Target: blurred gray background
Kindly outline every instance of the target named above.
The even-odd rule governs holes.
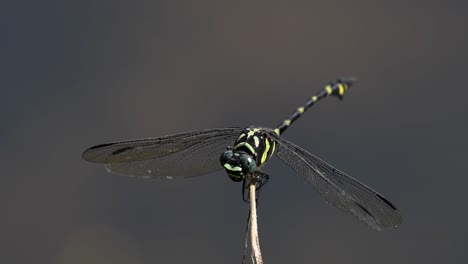
[[[265,168],[272,178],[263,191],[259,207],[260,237],[265,263],[462,263],[468,260],[466,249],[467,221],[466,169],[468,122],[467,92],[468,24],[466,1],[107,1],[10,1],[2,3],[0,21],[1,104],[0,155],[1,176],[0,259],[1,263],[240,263],[248,205],[241,201],[240,185],[233,182],[222,171],[201,177],[174,181],[146,181],[108,174],[103,167],[83,161],[80,153],[91,145],[119,140],[156,136],[214,127],[259,125],[274,127],[327,82],[341,76],[356,76],[359,80],[342,102],[334,98],[323,100],[288,130],[286,137],[381,192],[400,209],[405,221],[399,229],[376,232],[327,204],[304,180],[275,158]]]

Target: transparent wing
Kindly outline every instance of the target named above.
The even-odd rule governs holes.
[[[242,131],[242,128],[221,128],[189,132],[157,138],[151,138],[119,142],[98,145],[90,148],[85,151],[82,156],[87,161],[106,164],[106,168],[110,171],[117,174],[131,176],[143,176],[155,178],[189,177],[203,175],[221,169],[220,160],[220,156],[227,146],[231,146]]]
[[[272,138],[280,144],[279,148],[276,155],[290,167],[305,178],[325,199],[336,207],[352,215],[365,222],[370,226],[378,230],[382,227],[396,227],[400,225],[402,221],[402,217],[394,206],[385,198],[375,191],[346,174],[336,169],[324,161],[298,146],[270,132]]]

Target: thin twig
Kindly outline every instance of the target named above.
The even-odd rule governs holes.
[[[250,194],[249,198],[250,202],[250,226],[251,236],[252,258],[256,264],[263,264],[263,261],[261,253],[258,232],[257,220],[256,201],[256,185],[254,181],[250,181]]]

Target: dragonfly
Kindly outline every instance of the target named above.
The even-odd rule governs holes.
[[[327,97],[335,96],[342,100],[344,95],[355,82],[351,79],[340,78],[327,84],[275,128],[255,127],[239,127],[217,128],[188,132],[160,137],[140,139],[102,144],[88,148],[82,155],[83,159],[90,162],[105,164],[105,168],[110,172],[121,175],[146,178],[172,179],[176,177],[191,177],[203,175],[224,169],[231,180],[237,182],[256,181],[258,187],[262,186],[268,181],[269,175],[262,171],[262,167],[275,155],[282,161],[314,187],[316,191],[332,205],[366,223],[371,227],[378,230],[397,227],[402,223],[402,216],[394,205],[382,195],[299,146],[283,138],[282,135],[290,126],[294,122],[319,101]]]

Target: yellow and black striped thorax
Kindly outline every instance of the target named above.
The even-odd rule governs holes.
[[[274,153],[276,149],[276,142],[271,139],[268,134],[264,129],[251,127],[246,129],[236,140],[233,146],[233,151],[243,151],[252,155],[256,162],[257,168],[265,164]]]

